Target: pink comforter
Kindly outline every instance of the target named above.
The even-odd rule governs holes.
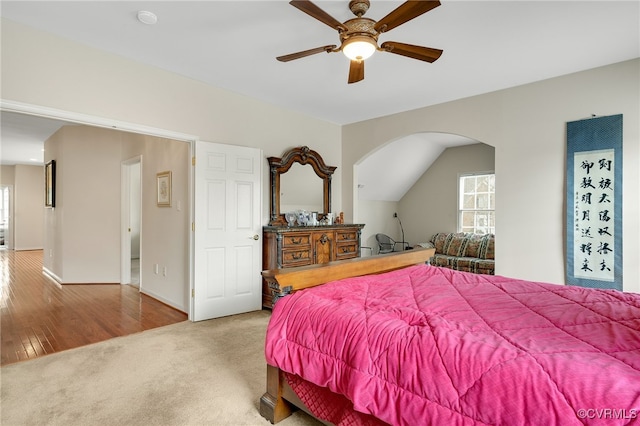
[[[395,425],[460,425],[465,424],[517,425],[634,424],[640,417],[640,295],[522,281],[498,276],[477,275],[424,265],[420,265],[380,275],[354,278],[295,293],[277,301],[269,324],[265,349],[267,363],[346,396],[357,410]]]

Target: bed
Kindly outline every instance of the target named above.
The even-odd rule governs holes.
[[[263,275],[277,295],[266,336],[267,388],[260,402],[261,415],[276,424],[298,407],[324,421],[340,425],[368,424],[373,425],[514,425],[629,424],[638,422],[640,407],[640,295],[549,284],[456,271],[425,264],[434,249],[424,249],[301,268],[265,271]]]

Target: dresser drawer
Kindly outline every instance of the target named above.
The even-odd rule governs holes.
[[[358,247],[357,242],[351,243],[338,243],[336,249],[336,259],[339,260],[353,258],[357,257]]]
[[[360,231],[364,225],[360,224],[347,225],[338,224],[334,225],[312,226],[307,227],[297,226],[293,227],[287,226],[267,226],[263,228],[263,270],[309,266],[309,265],[356,258],[360,252]],[[271,309],[272,291],[269,287],[267,282],[263,280],[263,307]]]
[[[312,257],[310,248],[296,250],[294,249],[283,250],[282,255],[282,267],[303,266],[312,264]]]
[[[357,232],[354,230],[341,230],[336,232],[336,242],[339,243],[345,241],[356,241],[357,239]]]
[[[311,243],[311,233],[295,233],[295,235],[283,235],[282,240],[282,248],[291,248],[303,246],[309,246]]]

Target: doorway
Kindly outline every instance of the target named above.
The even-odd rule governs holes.
[[[142,157],[138,156],[133,158],[123,161],[121,167],[121,195],[122,199],[121,222],[122,226],[121,233],[122,248],[121,253],[121,284],[129,284],[141,288],[142,284],[141,269],[141,238],[142,216],[141,208],[142,190],[142,182],[141,178],[142,164]]]

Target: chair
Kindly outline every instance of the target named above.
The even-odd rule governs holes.
[[[397,244],[403,244],[403,251],[408,246],[408,242],[398,242],[394,240],[386,234],[379,233],[375,236],[378,243],[379,249],[378,253],[381,254],[388,253],[396,251],[395,248]]]

